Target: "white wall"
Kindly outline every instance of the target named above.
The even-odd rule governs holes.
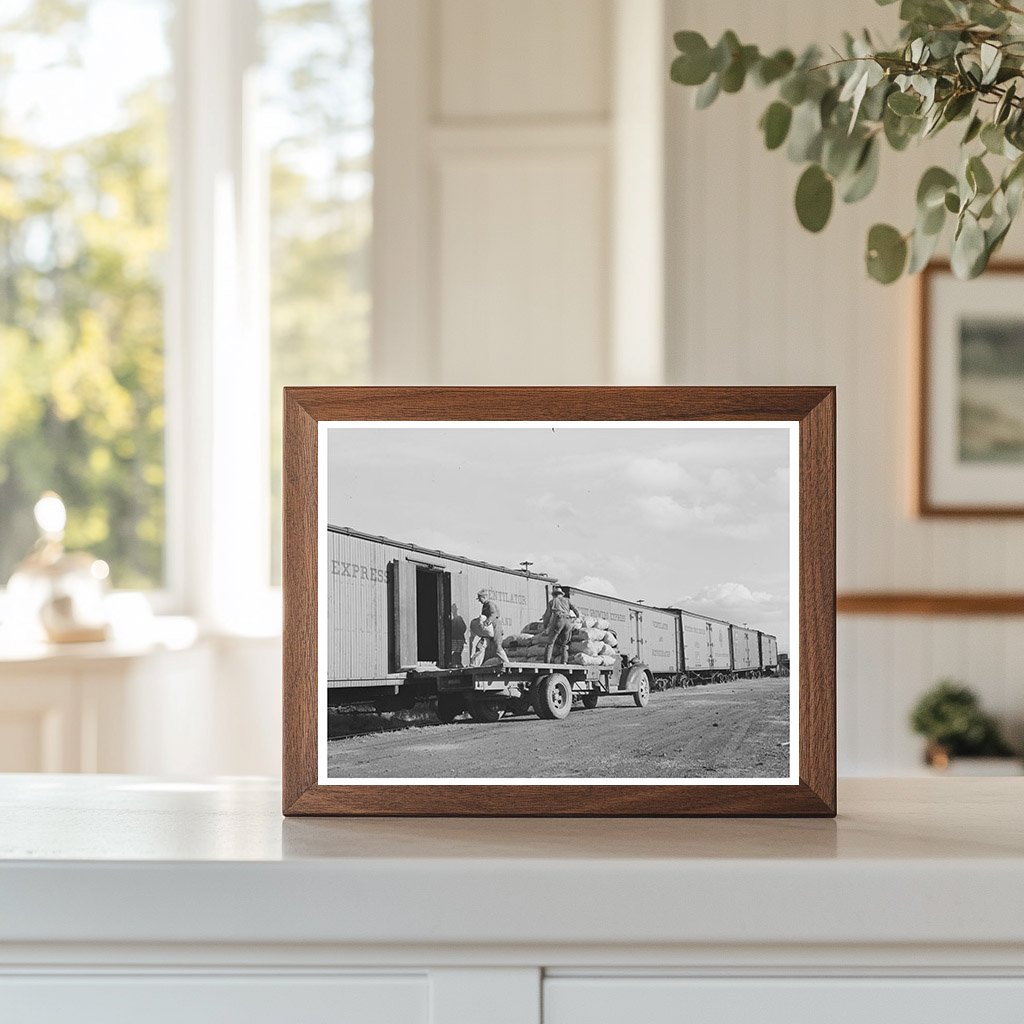
[[[882,288],[866,278],[861,260],[868,226],[883,219],[910,229],[917,178],[928,164],[943,160],[956,133],[902,154],[884,153],[879,191],[855,207],[838,204],[831,224],[817,237],[802,231],[793,214],[792,193],[800,170],[780,152],[765,152],[755,123],[771,97],[758,89],[719,98],[708,111],[692,110],[692,90],[667,86],[667,313],[669,382],[693,384],[836,384],[839,402],[839,590],[1020,590],[1024,555],[1024,525],[1019,521],[921,521],[909,514],[912,381],[909,373],[914,310],[912,282]],[[915,767],[920,746],[905,725],[909,708],[923,689],[945,674],[967,680],[1019,735],[1024,719],[1024,623],[1019,619],[843,618],[839,622],[839,717],[840,771],[846,774],[896,774]],[[668,29],[693,28],[716,40],[725,27],[766,48],[838,41],[842,28],[885,26],[877,38],[894,39],[895,8],[880,9],[868,0],[778,0],[770,5],[752,0],[668,0]],[[1019,230],[1008,239],[1005,253],[1019,255],[1024,248]]]

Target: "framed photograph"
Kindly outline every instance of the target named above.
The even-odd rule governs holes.
[[[1024,516],[1024,307],[1020,299],[1024,288],[1024,263],[991,264],[982,277],[968,281],[957,280],[946,263],[934,263],[921,274],[919,302],[919,390],[916,507],[920,516]]]
[[[291,815],[660,816],[701,815],[833,816],[835,805],[835,393],[819,388],[288,388],[284,404],[284,813]]]

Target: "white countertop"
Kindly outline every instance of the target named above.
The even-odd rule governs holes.
[[[187,782],[111,776],[0,776],[0,943],[67,942],[244,942],[475,946],[512,944],[879,943],[973,944],[1021,947],[1024,934],[1024,780],[959,778],[841,781],[838,820],[282,819],[276,783],[239,779]]]

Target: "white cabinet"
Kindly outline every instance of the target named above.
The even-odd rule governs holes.
[[[62,1019],[80,1024],[116,1024],[139,1021],[149,1024],[324,1024],[428,1024],[428,982],[425,974],[410,976],[261,977],[257,976],[105,976],[99,973],[91,977],[0,978],[0,1018],[19,1024],[51,1024]]]
[[[129,646],[116,643],[46,647],[24,651],[0,650],[0,772],[95,772],[185,776],[269,774],[280,771],[279,663],[281,638],[194,637],[195,627],[186,620],[169,618],[158,622],[153,642]]]
[[[927,1024],[959,1024],[973,1020],[994,1024],[1019,1024],[1024,1017],[1024,978],[1008,979],[991,978],[921,979],[819,977],[805,978],[551,977],[544,984],[544,1024],[734,1024],[752,1020],[762,1024]]]
[[[841,780],[837,821],[281,819],[279,786],[260,780],[28,775],[0,777],[0,1024],[123,1024],[413,1024],[965,1024],[1024,1023],[1024,811],[1020,779]]]

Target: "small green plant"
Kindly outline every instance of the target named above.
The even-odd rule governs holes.
[[[866,198],[878,181],[882,143],[902,152],[912,141],[931,137],[957,121],[964,126],[958,168],[931,167],[923,174],[916,194],[916,223],[907,233],[887,224],[875,224],[868,233],[865,265],[871,277],[885,285],[923,268],[932,258],[949,217],[955,219],[950,263],[961,279],[979,276],[1002,244],[1024,198],[1024,9],[1009,0],[901,0],[899,44],[891,47],[878,47],[866,30],[858,39],[847,32],[830,57],[814,46],[798,57],[787,48],[765,55],[727,30],[713,48],[698,32],[680,31],[674,37],[679,54],[671,65],[672,80],[696,88],[695,106],[705,109],[722,93],[736,93],[749,81],[777,92],[758,123],[769,151],[786,145],[789,160],[807,165],[796,187],[795,204],[799,222],[812,233],[822,230],[830,219],[837,192],[846,204]],[[882,7],[898,0],[875,0]]]
[[[923,695],[911,714],[910,723],[914,731],[923,736],[950,756],[1007,756],[1014,753],[1003,738],[994,719],[980,708],[978,698],[970,688],[951,680],[943,680]]]

